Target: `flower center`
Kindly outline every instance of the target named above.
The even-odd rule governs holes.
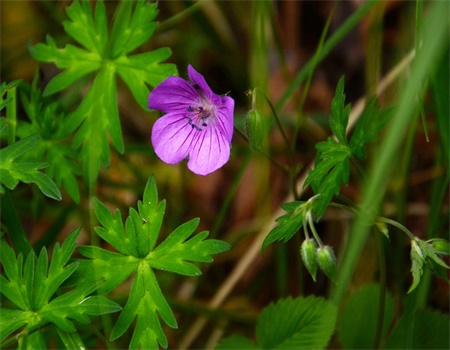
[[[202,131],[206,127],[208,126],[208,122],[211,121],[212,113],[212,108],[199,105],[200,106],[189,106],[187,109],[188,114],[184,116],[188,119],[188,124],[194,129],[198,131]]]

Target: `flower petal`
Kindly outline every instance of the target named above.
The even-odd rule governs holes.
[[[230,144],[224,135],[220,132],[218,128],[212,127],[208,127],[199,132],[196,133],[192,142],[192,146],[189,157],[188,168],[193,172],[199,175],[206,175],[216,170],[224,165],[229,160],[230,154]]]
[[[198,132],[191,127],[184,116],[177,113],[169,113],[157,120],[153,126],[152,131],[152,142],[155,152],[160,159],[169,164],[176,164],[187,157],[192,146],[194,136]]]
[[[173,76],[165,80],[152,90],[148,99],[148,105],[149,109],[159,110],[166,113],[173,112],[185,112],[190,105],[195,105],[198,100],[198,93],[192,85],[187,81],[179,77]]]
[[[188,65],[188,75],[191,82],[197,85],[199,89],[199,90],[204,96],[206,98],[213,103],[217,105],[220,101],[220,97],[211,90],[211,89],[202,75],[195,70],[191,65]]]
[[[224,96],[220,98],[222,102],[220,109],[219,107],[216,113],[217,118],[216,121],[216,128],[217,126],[230,144],[232,139],[234,128],[234,100],[228,96]]]

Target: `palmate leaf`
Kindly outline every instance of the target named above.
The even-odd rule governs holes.
[[[276,219],[279,224],[271,230],[264,240],[262,247],[263,251],[271,244],[276,241],[286,242],[303,226],[304,212],[302,206],[305,202],[297,201],[292,201],[294,202],[285,203],[281,206],[288,214],[282,216]]]
[[[190,239],[200,220],[195,219],[181,225],[160,244],[156,246],[165,210],[165,201],[158,202],[157,186],[152,176],[144,189],[143,200],[138,202],[138,210],[131,208],[124,225],[119,209],[113,214],[98,200],[94,201],[95,213],[102,227],[95,227],[96,233],[118,251],[118,253],[91,246],[79,247],[79,253],[92,260],[82,260],[73,282],[77,284],[77,279],[85,281],[100,279],[105,280],[102,291],[108,293],[135,272],[135,274],[129,298],[111,333],[112,340],[122,337],[136,318],[136,322],[130,346],[131,349],[144,348],[157,349],[159,345],[167,348],[167,340],[162,330],[159,317],[169,326],[175,328],[177,324],[173,314],[158,285],[153,269],[173,272],[189,276],[200,275],[200,270],[191,262],[212,262],[211,255],[223,252],[230,249],[230,244],[216,240],[205,240],[209,232],[201,232]]]
[[[237,348],[262,349],[296,349],[294,350],[324,349],[327,345],[334,331],[337,315],[337,311],[335,307],[332,303],[321,298],[313,297],[304,298],[300,297],[295,299],[290,298],[282,300],[270,305],[264,309],[257,322],[256,333],[258,344],[254,344],[250,341],[239,337],[225,338],[217,347],[217,349]]]
[[[101,282],[79,284],[75,289],[70,292],[54,297],[57,291],[66,280],[71,276],[78,266],[78,261],[67,264],[75,248],[75,243],[81,229],[76,229],[66,239],[62,245],[56,244],[53,251],[52,258],[49,264],[47,251],[44,247],[37,258],[34,252],[30,252],[23,264],[23,258],[21,254],[16,258],[12,248],[4,241],[0,241],[0,258],[5,274],[0,276],[0,291],[17,309],[1,308],[2,320],[0,324],[0,342],[23,326],[26,332],[21,333],[22,340],[31,348],[42,345],[43,338],[34,334],[27,340],[27,334],[30,330],[42,327],[49,323],[66,332],[74,332],[76,328],[70,319],[82,322],[89,322],[89,315],[98,315],[121,310],[119,305],[102,296],[87,297],[100,286]],[[12,317],[2,318],[5,314]]]
[[[2,82],[0,85],[0,110],[4,109],[8,104],[11,100],[10,98],[4,98],[4,95],[11,89],[19,85],[21,81],[20,80],[16,80],[7,84],[6,82]],[[1,132],[1,128],[0,130]]]
[[[35,183],[45,196],[58,200],[61,200],[61,194],[58,188],[52,180],[45,174],[39,170],[47,167],[48,163],[36,162],[22,162],[18,160],[19,157],[34,147],[40,138],[40,134],[34,134],[0,150],[0,193],[4,192],[2,185],[11,190],[13,190],[19,182],[30,183]]]
[[[110,154],[108,140],[109,134],[115,148],[122,153],[124,149],[122,134],[119,118],[117,99],[116,72],[129,88],[136,100],[142,108],[146,109],[149,85],[154,87],[167,77],[177,73],[174,65],[160,63],[170,56],[170,50],[165,48],[149,52],[132,55],[129,53],[141,45],[153,34],[156,24],[153,20],[157,13],[157,4],[143,0],[133,1],[123,1],[118,5],[111,33],[108,35],[108,21],[105,6],[102,1],[96,1],[94,13],[88,1],[74,1],[67,11],[70,20],[64,22],[65,31],[84,48],[69,44],[60,50],[49,35],[46,44],[39,43],[30,49],[32,56],[40,61],[53,63],[64,71],[50,81],[43,94],[49,95],[67,88],[75,81],[90,73],[95,73],[93,84],[85,97],[76,110],[66,118],[65,129],[73,131],[78,130],[74,142],[74,147],[81,147],[80,157],[83,163],[83,178],[91,186],[96,179],[101,166],[108,166]]]
[[[58,112],[59,105],[55,102],[49,103],[43,98],[41,90],[37,88],[38,76],[37,70],[30,88],[23,83],[24,90],[30,90],[21,92],[22,104],[31,123],[22,122],[18,130],[18,136],[23,137],[36,133],[40,133],[41,137],[34,147],[26,155],[26,159],[37,159],[48,162],[47,175],[54,180],[59,187],[63,186],[72,199],[79,204],[80,195],[76,176],[80,175],[79,165],[75,163],[77,152],[70,145],[71,132],[65,128],[63,123],[64,115]]]
[[[329,123],[335,138],[329,137],[327,141],[320,142],[316,144],[317,155],[315,161],[314,169],[309,170],[305,185],[310,184],[315,194],[320,194],[312,210],[318,220],[321,217],[334,196],[340,193],[341,184],[348,185],[350,172],[350,161],[355,157],[362,159],[365,157],[365,148],[366,144],[376,141],[378,134],[387,121],[391,114],[389,110],[382,113],[376,105],[376,99],[374,98],[368,103],[361,116],[349,141],[348,141],[346,133],[350,109],[350,105],[345,106],[344,81],[343,76],[339,81],[331,106],[332,111]]]

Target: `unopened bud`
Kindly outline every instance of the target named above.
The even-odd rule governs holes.
[[[450,254],[450,245],[448,241],[444,239],[440,239],[439,238],[435,239],[432,239],[426,242],[429,244],[436,250],[437,254],[441,255],[442,256],[449,256]]]
[[[317,260],[318,264],[321,269],[325,274],[327,276],[336,284],[337,268],[337,262],[335,254],[330,246],[325,246],[317,249]]]
[[[310,274],[314,281],[316,281],[317,264],[316,257],[316,253],[317,247],[315,241],[312,239],[305,239],[302,244],[301,247],[301,256],[303,261],[306,268]]]
[[[246,130],[250,145],[250,147],[253,151],[257,151],[261,150],[264,140],[266,134],[266,130],[264,118],[262,114],[258,110],[252,109],[247,115],[245,122]]]

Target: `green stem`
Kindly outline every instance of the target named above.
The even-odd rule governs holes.
[[[8,234],[16,251],[17,254],[22,253],[25,259],[33,249],[31,244],[21,224],[16,212],[8,190],[6,189],[4,194],[0,196],[0,201],[2,213],[1,214],[2,218],[8,229]]]
[[[299,199],[299,196],[296,184],[296,168],[295,155],[293,147],[289,141],[287,136],[281,123],[280,119],[276,110],[271,102],[265,94],[259,88],[255,88],[255,91],[259,90],[262,95],[269,106],[271,110],[278,128],[286,145],[286,146],[289,151],[290,160],[291,164],[290,168],[288,171],[291,183],[291,188],[293,192],[294,197],[295,201]]]
[[[414,64],[408,83],[399,99],[397,107],[379,149],[379,156],[373,160],[367,180],[362,192],[361,211],[364,215],[357,216],[350,234],[352,239],[349,240],[344,252],[339,271],[339,284],[334,286],[331,295],[331,300],[336,304],[340,304],[346,293],[357,263],[370,231],[366,220],[373,221],[377,215],[377,211],[385,194],[391,173],[392,166],[401,147],[405,132],[414,114],[415,105],[412,101],[423,86],[423,81],[429,77],[436,61],[441,58],[446,46],[448,30],[448,3],[441,1],[431,2],[428,14],[428,21],[424,31],[423,49],[418,52]]]
[[[17,114],[16,87],[14,86],[9,90],[7,94],[7,98],[11,100],[6,107],[6,119],[9,126],[7,130],[8,131],[7,138],[8,145],[11,145],[15,143],[15,138],[17,123]]]
[[[383,240],[383,236],[377,232],[375,232],[375,238],[377,246],[379,262],[380,276],[380,289],[378,311],[378,317],[375,336],[374,345],[374,349],[379,349],[382,335],[384,318],[386,297],[386,264],[385,249]]]
[[[408,236],[411,240],[414,239],[414,236],[405,226],[398,222],[394,220],[388,218],[382,217],[377,217],[377,221],[385,223],[396,227],[408,235]]]
[[[290,173],[289,169],[285,166],[276,160],[270,155],[266,152],[262,150],[258,150],[258,152],[269,160],[276,166],[284,172],[289,175]],[[250,142],[249,141],[246,135],[240,130],[236,127],[235,126],[235,131],[245,140],[248,142]]]
[[[310,212],[309,210],[306,216],[306,217],[308,225],[315,239],[319,245],[320,248],[323,248],[323,243],[320,238],[320,237],[317,232],[313,223],[312,217]]]
[[[293,93],[297,90],[300,85],[308,75],[311,70],[313,70],[316,65],[325,58],[328,54],[356,25],[377,2],[376,0],[372,0],[366,2],[347,19],[339,28],[324,44],[320,53],[308,62],[299,72],[275,106],[276,110],[281,110],[281,109]]]
[[[194,13],[199,10],[199,9],[204,2],[209,1],[207,0],[199,0],[184,10],[177,13],[177,14],[162,22],[160,24],[158,28],[158,31],[162,32],[172,27],[174,27],[187,17],[191,16]]]
[[[212,229],[211,230],[211,238],[216,236],[218,231],[221,226],[224,219],[227,211],[230,206],[231,202],[234,197],[236,193],[241,180],[247,168],[252,157],[252,153],[248,152],[245,159],[243,163],[239,168],[239,170],[235,177],[231,186],[228,190],[222,206]]]

